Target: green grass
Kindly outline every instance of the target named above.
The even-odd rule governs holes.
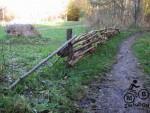
[[[0,53],[0,79],[2,75],[6,75],[13,79],[17,79],[17,78],[36,64],[42,59],[46,57],[46,56],[57,48],[64,42],[66,41],[66,29],[68,28],[72,28],[73,30],[73,34],[79,35],[80,33],[84,33],[86,30],[85,26],[79,22],[62,22],[64,23],[59,23],[55,25],[35,25],[38,29],[42,35],[41,39],[40,37],[27,38],[21,37],[10,37],[6,36],[4,29],[4,28],[0,26],[0,42],[4,42],[0,44],[1,55]],[[16,93],[15,91],[10,93],[9,96],[5,96],[0,90],[0,101],[0,108],[4,108],[5,112],[14,113],[12,112],[16,113],[17,112],[14,106],[16,97]],[[34,77],[29,78],[28,84],[29,83],[31,83],[31,86],[38,86],[37,79],[37,75],[31,75]],[[21,104],[21,106],[23,110],[24,113],[24,109],[27,109],[28,104],[31,104],[31,102],[25,102]],[[0,86],[2,89],[3,87],[4,86],[2,85],[7,86],[10,84],[4,84],[1,81]],[[36,105],[39,106],[35,108],[39,109],[44,109],[42,108],[46,106],[42,106],[43,104],[41,105]],[[53,87],[54,91],[57,91],[57,88]],[[52,103],[52,105],[55,109],[55,103]],[[21,91],[16,90],[19,95]],[[52,61],[57,59],[57,57],[52,59]],[[60,97],[56,98],[55,96],[55,99],[59,100]],[[52,93],[57,96],[57,93]],[[22,87],[22,85],[21,85],[17,87],[19,89],[18,87]],[[45,68],[48,68],[47,64]],[[20,101],[20,98],[18,98],[18,101]],[[8,106],[11,109],[7,109]],[[36,90],[40,90],[39,88]],[[56,104],[57,106],[57,102],[56,100]],[[4,67],[6,68],[1,68]]]
[[[60,23],[53,23],[52,25],[52,23],[49,25],[35,25],[36,27],[40,32],[44,38],[51,38],[53,40],[62,41],[66,40],[66,31],[68,28],[72,28],[73,30],[73,35],[78,35],[84,32],[86,32],[85,25],[84,26],[82,22],[62,22]]]
[[[40,111],[47,109],[54,112],[55,113],[71,113],[80,112],[82,111],[78,109],[74,103],[76,101],[80,99],[84,96],[84,90],[86,90],[88,84],[93,80],[100,78],[104,75],[104,73],[108,71],[113,63],[115,62],[115,58],[118,48],[119,45],[122,40],[130,34],[129,32],[124,32],[120,34],[111,39],[103,45],[99,46],[94,54],[88,55],[85,57],[72,68],[67,68],[65,67],[65,63],[63,59],[61,59],[51,68],[45,67],[41,72],[37,74],[37,73],[34,74],[28,78],[21,84],[16,87],[15,92],[21,94],[25,92],[24,90],[31,90],[37,98],[37,93],[34,92],[48,91],[49,97],[47,101],[46,99],[41,103],[36,103],[35,101],[35,97],[30,98],[28,101],[30,100],[30,105],[32,102],[32,107],[39,110]],[[13,95],[15,94],[10,94]]]
[[[41,33],[42,37],[34,37],[30,38],[20,37],[10,37],[6,36],[5,32],[3,27],[0,27],[0,42],[4,41],[3,42],[3,45],[1,42],[0,49],[0,50],[4,49],[3,50],[3,52],[1,51],[0,59],[0,67],[5,61],[5,73],[3,70],[3,72],[5,75],[13,71],[13,73],[11,73],[13,79],[15,79],[23,73],[28,70],[36,64],[42,59],[44,58],[53,51],[61,45],[66,41],[66,29],[68,28],[72,28],[73,30],[73,34],[80,35],[78,34],[83,33],[87,30],[86,29],[83,24],[80,23],[82,22],[62,22],[60,23],[55,23],[55,25],[35,25],[39,31]],[[4,59],[3,57],[4,55]],[[1,68],[0,70],[1,72]]]
[[[120,45],[121,41],[125,39],[132,32],[122,32],[111,39],[104,44],[99,46],[94,54],[90,54],[86,56],[82,59],[72,68],[67,68],[65,62],[66,59],[59,59],[51,69],[47,64],[40,70],[36,73],[33,74],[29,77],[23,81],[12,91],[3,93],[0,93],[0,108],[4,108],[6,113],[17,113],[17,109],[14,105],[19,105],[19,112],[24,112],[27,108],[26,112],[31,112],[31,107],[39,111],[48,110],[54,113],[70,113],[83,112],[76,106],[75,102],[82,98],[84,95],[87,87],[90,82],[99,78],[100,79],[104,74],[106,72],[110,69],[115,60],[119,45]],[[35,39],[26,40],[24,39],[17,39],[15,38],[11,39],[9,38],[5,40],[12,40],[15,45],[14,51],[16,51],[17,55],[13,57],[20,59],[23,57],[25,60],[22,62],[26,63],[30,63],[25,65],[25,67],[33,65],[36,61],[33,56],[41,58],[47,55],[50,50],[56,48],[58,42],[58,45],[65,40],[59,33],[63,33],[61,26],[56,26],[56,32],[52,26],[47,26],[49,30],[46,33],[42,31],[44,37],[40,40],[39,38],[37,41],[37,45],[32,43],[35,43]],[[75,28],[78,34],[86,30],[84,30],[78,26],[76,26]],[[46,28],[45,26],[37,25],[37,27],[42,28]],[[63,23],[68,27],[71,23]],[[51,46],[48,40],[52,41]],[[49,34],[54,37],[49,38]],[[28,93],[32,91],[32,96]],[[18,55],[20,51],[22,54]],[[6,44],[6,48],[8,48]],[[48,32],[51,31],[53,32]]]
[[[4,31],[3,27],[0,26],[0,40],[5,38],[5,34],[6,35]]]
[[[145,70],[143,71],[149,74],[150,74],[150,33],[145,33],[144,36],[143,36],[136,41],[133,47],[135,54],[139,60],[140,64],[141,64],[141,68]]]

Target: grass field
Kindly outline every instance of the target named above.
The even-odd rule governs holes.
[[[84,97],[84,92],[88,86],[87,85],[93,80],[95,80],[104,76],[104,73],[108,71],[111,67],[111,66],[115,61],[117,51],[120,44],[127,36],[131,34],[131,32],[122,32],[111,39],[104,44],[98,47],[94,54],[90,54],[85,57],[72,68],[67,68],[65,65],[65,59],[52,59],[58,61],[54,63],[52,68],[49,67],[49,63],[41,69],[36,73],[34,73],[20,84],[12,91],[3,93],[0,93],[0,108],[7,113],[29,113],[34,110],[41,111],[48,110],[53,113],[72,113],[83,112],[76,106],[75,102]],[[61,25],[59,24],[55,26],[35,25],[41,31],[43,38],[29,39],[15,38],[5,37],[4,40],[5,44],[4,44],[6,60],[11,58],[12,64],[17,62],[16,71],[20,69],[21,71],[22,67],[28,68],[24,70],[26,70],[32,66],[32,65],[37,63],[41,58],[45,57],[48,53],[52,51],[65,41],[65,29],[72,26],[74,29],[74,31],[77,35],[86,31],[85,27],[80,24],[71,22],[69,23],[64,23]],[[13,42],[11,49],[11,55],[9,52],[10,50],[8,42]],[[14,80],[19,76],[14,75]],[[17,68],[18,64],[23,66],[18,67]],[[45,30],[42,29],[49,29]]]
[[[148,74],[150,74],[150,33],[145,33],[144,36],[143,36],[137,40],[133,47],[133,48],[135,52],[135,54],[139,60],[140,64],[141,64],[141,68],[145,70],[144,71]]]
[[[80,33],[84,33],[86,30],[85,26],[80,22],[61,22],[63,23],[58,23],[46,25],[35,25],[36,27],[42,35],[42,37],[25,38],[23,37],[10,37],[6,36],[6,35],[3,28],[1,26],[0,29],[0,42],[4,42],[0,45],[1,54],[0,59],[0,64],[4,64],[5,66],[5,70],[2,72],[5,74],[13,75],[12,78],[15,79],[36,64],[42,59],[45,57],[57,48],[64,42],[66,41],[66,29],[68,28],[72,28],[73,30],[73,34],[79,35]]]

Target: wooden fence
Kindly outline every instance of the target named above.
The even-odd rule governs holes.
[[[79,36],[73,36],[72,38],[72,29],[68,29],[67,32],[67,41],[61,46],[56,50],[50,54],[45,58],[41,60],[38,64],[33,67],[27,72],[25,73],[21,76],[13,83],[7,88],[5,89],[11,89],[15,87],[18,83],[37,70],[50,59],[56,54],[61,57],[67,57],[67,62],[68,66],[74,66],[75,62],[76,63],[89,52],[92,53],[96,48],[98,44],[102,44],[110,38],[119,33],[119,29],[113,28],[106,28],[108,29],[98,30],[94,30],[87,33],[83,34]]]
[[[117,34],[118,32],[119,34],[119,29],[115,28],[106,28],[108,29],[98,30],[91,31],[85,34],[83,34],[77,37],[73,40],[67,45],[66,44],[65,48],[62,49],[56,54],[62,57],[68,57],[67,60],[68,65],[71,66],[75,66],[73,65],[77,62],[88,53],[90,53],[94,52],[96,48],[99,44],[103,44],[105,42],[110,38]],[[70,39],[72,36],[72,31],[73,30],[69,29],[67,31],[67,39]]]

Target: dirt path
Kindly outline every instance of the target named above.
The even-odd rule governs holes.
[[[86,97],[79,102],[80,107],[81,107],[87,111],[87,112],[92,113],[150,113],[150,107],[148,108],[141,106],[134,106],[136,103],[149,103],[148,99],[143,100],[138,97],[135,97],[135,101],[134,102],[135,104],[131,103],[127,105],[134,105],[131,107],[129,107],[125,108],[125,104],[124,97],[125,93],[133,81],[133,80],[137,80],[137,82],[135,85],[141,86],[139,88],[135,88],[137,92],[138,91],[143,88],[143,74],[141,70],[139,68],[137,60],[133,54],[131,50],[131,46],[132,46],[136,38],[140,37],[142,35],[139,33],[136,34],[130,37],[121,44],[119,52],[117,56],[117,61],[114,65],[111,71],[107,74],[103,80],[92,83],[88,89]],[[129,100],[129,101],[133,99],[134,98],[130,99]]]

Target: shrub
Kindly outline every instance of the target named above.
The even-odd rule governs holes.
[[[78,21],[79,19],[80,14],[80,10],[78,6],[77,8],[77,4],[76,6],[75,4],[72,0],[72,3],[71,1],[68,7],[67,14],[67,20],[70,21]]]
[[[1,99],[0,104],[0,112],[9,113],[32,113],[32,111],[29,104],[28,104],[26,100],[23,96],[19,95],[14,96],[13,98],[8,96],[4,96],[4,95],[0,97],[0,101]]]

